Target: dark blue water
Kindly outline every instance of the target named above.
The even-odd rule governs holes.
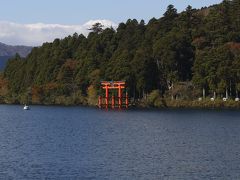
[[[104,111],[92,108],[74,107],[54,107],[32,106],[31,111],[24,111],[21,106],[12,106],[0,105],[0,179],[6,180],[11,179],[23,180],[48,179],[60,180],[77,179],[89,180],[96,179],[124,180],[155,179],[181,179],[185,180],[200,179],[240,179],[240,111],[184,110],[142,111],[138,110],[124,111]]]

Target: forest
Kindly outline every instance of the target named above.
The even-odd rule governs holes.
[[[105,28],[99,23],[94,24],[87,37],[76,33],[63,39],[56,39],[50,43],[45,43],[40,47],[35,47],[26,58],[21,58],[18,54],[10,60],[0,78],[0,101],[4,103],[24,103],[29,102],[35,104],[87,104],[94,105],[97,100],[97,96],[101,94],[100,82],[104,80],[114,81],[123,80],[127,82],[127,90],[132,102],[141,102],[153,106],[160,106],[168,101],[196,101],[213,98],[220,101],[224,97],[228,100],[238,98],[240,87],[240,0],[224,0],[222,3],[200,9],[193,9],[190,5],[180,14],[172,4],[168,6],[165,13],[159,19],[153,18],[147,23],[142,20],[130,19],[125,23],[120,23],[117,28]]]

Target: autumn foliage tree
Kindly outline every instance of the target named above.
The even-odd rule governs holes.
[[[193,91],[200,92],[195,98],[199,96],[224,97],[228,96],[233,98],[239,96],[240,86],[240,18],[239,10],[240,4],[239,0],[225,1],[221,3],[207,8],[197,9],[188,6],[185,11],[178,13],[176,8],[172,5],[168,6],[166,11],[161,18],[152,18],[147,24],[143,20],[129,19],[124,23],[120,23],[117,28],[105,28],[100,22],[93,25],[87,37],[75,33],[62,39],[56,39],[50,43],[45,43],[39,47],[35,47],[25,59],[17,55],[9,61],[3,73],[3,78],[7,88],[2,93],[7,93],[9,98],[17,102],[28,90],[32,88],[32,102],[37,103],[52,103],[68,101],[68,104],[81,103],[87,101],[91,104],[95,104],[97,94],[101,94],[99,86],[101,80],[125,80],[128,86],[127,90],[130,96],[136,99],[147,98],[150,94],[154,97],[169,98],[181,93],[182,98],[191,97],[183,93],[190,89],[196,95]],[[175,92],[185,90],[180,93]]]

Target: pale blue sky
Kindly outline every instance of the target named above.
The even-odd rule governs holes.
[[[199,8],[204,6],[208,6],[217,3],[221,2],[221,0],[153,0],[0,0],[1,4],[0,21],[9,21],[19,23],[35,23],[39,22],[46,23],[73,24],[82,24],[90,20],[99,19],[107,19],[112,21],[116,23],[125,22],[129,18],[143,19],[147,22],[150,18],[155,17],[157,18],[162,16],[166,9],[169,4],[173,4],[180,11],[186,8],[189,4],[195,8]]]
[[[100,22],[106,27],[112,26],[116,28],[120,22],[126,22],[128,18],[132,19],[135,18],[138,20],[144,19],[146,23],[153,17],[158,18],[162,16],[169,4],[173,4],[177,8],[179,12],[183,11],[189,4],[194,8],[199,8],[222,2],[219,0],[140,0],[0,0],[1,9],[0,12],[0,42],[12,45],[25,45],[36,46],[40,45],[44,42],[50,42],[57,38],[63,38],[74,33],[75,32],[86,35],[90,32],[88,30],[95,22]]]

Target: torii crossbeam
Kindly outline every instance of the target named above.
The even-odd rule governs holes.
[[[126,84],[125,81],[102,81],[101,84],[102,89],[106,90],[105,91],[105,98],[101,98],[103,97],[99,96],[98,104],[99,108],[106,107],[104,108],[108,108],[111,105],[112,108],[119,107],[117,108],[121,108],[123,107],[128,108],[128,97],[127,92],[125,98],[122,94],[123,90],[126,88]],[[116,99],[113,94],[110,102],[109,94],[109,90],[113,90],[111,89],[117,89],[118,91],[118,96]],[[115,102],[117,99],[117,103]]]

